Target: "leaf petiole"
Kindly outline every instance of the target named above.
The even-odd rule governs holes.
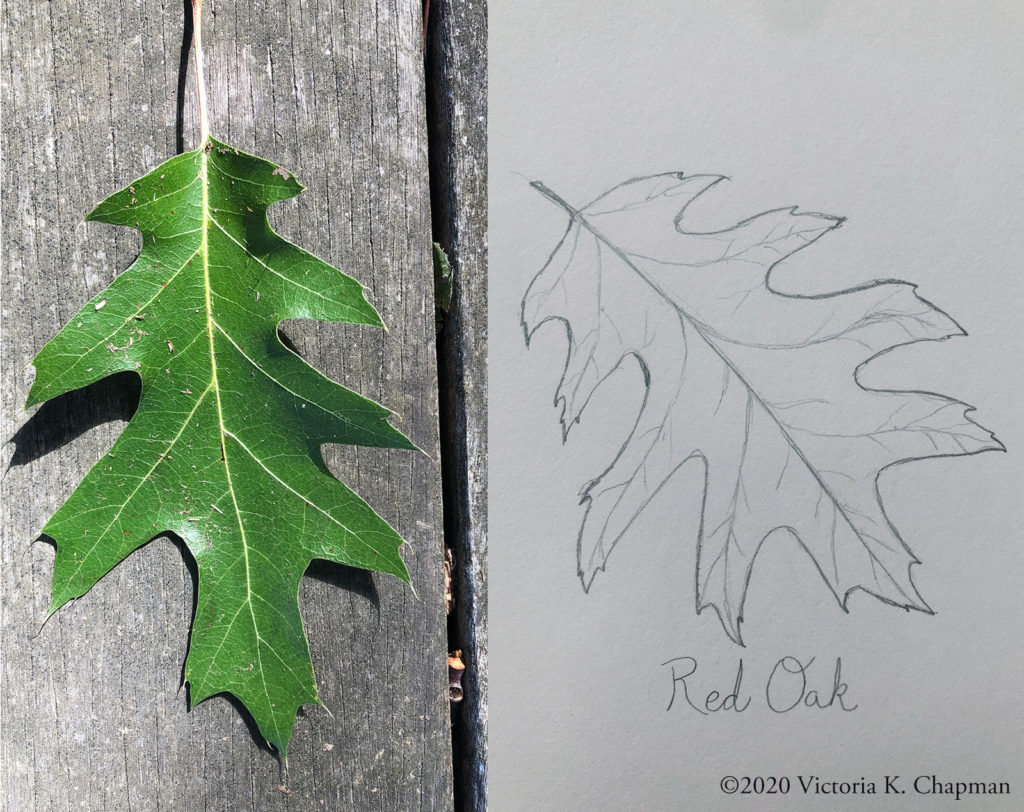
[[[200,146],[205,145],[209,136],[209,131],[206,108],[206,95],[203,68],[203,56],[201,30],[202,0],[192,0],[193,16],[193,37],[198,109],[200,125]]]

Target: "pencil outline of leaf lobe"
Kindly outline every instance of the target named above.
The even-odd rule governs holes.
[[[633,178],[577,209],[538,181],[530,185],[569,214],[569,226],[524,295],[520,317],[528,347],[537,328],[549,321],[562,321],[568,338],[567,361],[555,393],[564,442],[601,384],[631,357],[643,373],[644,395],[631,430],[609,465],[582,488],[580,502],[585,508],[577,541],[578,571],[585,592],[633,521],[685,463],[698,459],[705,472],[697,543],[696,612],[713,607],[728,635],[742,646],[743,606],[756,555],[770,535],[789,533],[806,552],[845,612],[851,592],[862,590],[893,606],[933,613],[913,584],[911,569],[918,561],[887,515],[877,484],[884,470],[914,460],[1005,450],[995,436],[968,417],[974,406],[933,392],[870,388],[860,382],[860,373],[870,362],[902,346],[967,334],[950,316],[919,295],[915,284],[888,278],[822,294],[783,293],[771,286],[771,274],[780,262],[844,223],[843,218],[787,207],[766,211],[716,231],[686,231],[682,225],[690,205],[726,178],[718,175],[688,175],[677,172]]]

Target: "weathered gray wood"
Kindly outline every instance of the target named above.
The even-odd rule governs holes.
[[[3,438],[18,437],[5,447],[3,501],[0,777],[3,809],[281,809],[436,810],[453,805],[445,656],[439,456],[421,15],[419,0],[278,0],[274,2],[205,1],[204,32],[212,133],[288,167],[310,188],[270,213],[275,229],[366,283],[391,332],[292,322],[285,329],[302,354],[327,374],[397,411],[401,427],[426,453],[331,448],[328,463],[411,542],[406,553],[417,595],[395,579],[325,567],[303,581],[301,602],[322,697],[335,716],[308,707],[295,726],[287,776],[258,740],[239,707],[215,697],[188,713],[181,678],[193,603],[193,579],[179,546],[162,537],[132,555],[82,598],[61,610],[39,631],[48,600],[54,548],[36,540],[39,529],[116,437],[138,388],[124,376],[43,406],[33,420],[22,409],[32,374],[28,361],[80,305],[128,265],[138,247],[137,233],[100,225],[79,226],[90,206],[173,154],[185,5],[179,0],[55,0],[51,3],[6,3],[3,12]],[[191,65],[185,99],[184,147],[196,144]]]
[[[447,252],[454,271],[454,301],[439,341],[443,438],[445,449],[446,540],[455,551],[453,647],[461,648],[468,667],[463,677],[464,699],[453,710],[457,802],[462,810],[486,809],[487,675],[487,592],[486,569],[487,515],[487,364],[487,163],[486,154],[487,82],[487,6],[484,0],[430,0],[428,96],[431,146],[431,179],[435,237]]]

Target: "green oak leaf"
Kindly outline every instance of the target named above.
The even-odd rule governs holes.
[[[388,422],[390,411],[319,374],[281,343],[276,327],[284,319],[301,318],[384,326],[358,282],[273,233],[266,218],[267,207],[304,189],[286,170],[209,137],[200,149],[176,156],[97,206],[86,219],[137,228],[145,241],[137,261],[88,304],[37,354],[29,406],[127,369],[142,376],[140,407],[108,454],[97,463],[42,531],[57,542],[50,613],[82,594],[135,549],[168,530],[183,538],[200,571],[197,605],[185,671],[191,706],[216,693],[229,692],[246,704],[265,739],[285,755],[297,709],[305,703],[320,704],[298,602],[299,580],[314,558],[410,578],[399,551],[403,539],[358,496],[329,473],[320,453],[324,442],[414,450],[414,444]]]

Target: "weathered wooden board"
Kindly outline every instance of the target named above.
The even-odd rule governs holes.
[[[464,700],[452,709],[457,797],[461,809],[486,809],[487,665],[487,585],[486,572],[487,522],[487,139],[487,5],[485,0],[430,0],[428,64],[432,197],[435,237],[448,253],[454,272],[454,299],[439,342],[443,412],[442,435],[445,446],[446,537],[455,554],[453,647],[460,647],[468,667],[463,677]]]
[[[445,656],[440,481],[421,13],[418,0],[206,2],[203,29],[213,134],[288,167],[309,191],[270,210],[276,230],[367,284],[390,332],[292,321],[284,329],[301,353],[323,372],[397,411],[401,427],[426,453],[328,448],[328,464],[404,535],[416,595],[395,579],[324,565],[303,580],[301,603],[322,697],[334,716],[311,706],[296,722],[286,775],[238,705],[218,696],[188,712],[181,680],[193,603],[193,577],[184,548],[163,537],[134,553],[81,599],[61,610],[40,630],[48,602],[54,547],[37,539],[39,529],[114,440],[138,395],[134,377],[121,376],[24,413],[33,355],[79,307],[129,264],[139,246],[136,232],[80,222],[92,205],[196,140],[192,68],[181,94],[185,5],[181,0],[55,0],[51,3],[5,3],[3,13],[3,410],[4,468],[0,580],[2,615],[0,805],[7,809],[447,809],[453,804]],[[178,134],[179,99],[183,99],[183,137]]]

